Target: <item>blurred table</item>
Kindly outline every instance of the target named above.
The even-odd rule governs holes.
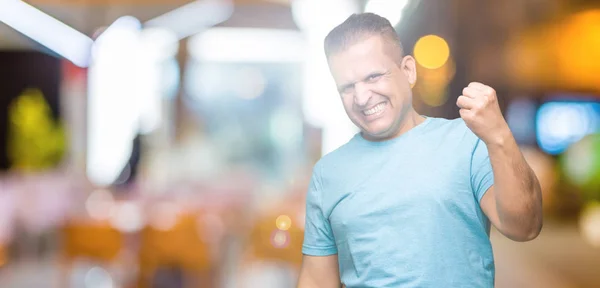
[[[577,223],[559,223],[546,220],[541,234],[533,241],[522,243],[512,241],[494,230],[491,236],[496,264],[496,288],[538,287],[551,288],[584,287],[600,287],[600,249],[593,247],[584,241],[579,232]]]

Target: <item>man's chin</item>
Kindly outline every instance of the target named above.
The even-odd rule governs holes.
[[[367,140],[376,141],[383,141],[388,139],[392,137],[391,136],[389,130],[390,129],[380,129],[376,130],[372,129],[374,130],[363,130],[362,134]]]

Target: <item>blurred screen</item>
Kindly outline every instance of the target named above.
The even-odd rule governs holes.
[[[537,142],[541,149],[550,154],[555,155],[562,153],[572,144],[586,136],[600,131],[600,101],[584,100],[589,98],[579,97],[566,97],[566,95],[561,97],[552,97],[557,100],[548,101],[542,104],[537,111],[536,118],[536,130]]]

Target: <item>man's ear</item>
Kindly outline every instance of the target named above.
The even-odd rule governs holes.
[[[417,78],[416,62],[414,58],[410,55],[407,55],[403,57],[400,67],[405,74],[409,83],[412,89],[416,84]]]

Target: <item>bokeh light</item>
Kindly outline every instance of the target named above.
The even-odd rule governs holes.
[[[581,214],[580,223],[580,228],[582,236],[586,241],[589,244],[595,247],[600,247],[600,202],[591,202],[586,205],[583,210]]]
[[[282,108],[273,113],[269,122],[269,134],[273,142],[283,150],[290,151],[302,142],[303,124],[302,119],[300,115],[294,115],[297,114],[294,110],[286,108]]]
[[[416,43],[414,47],[414,52],[415,58],[418,64],[426,68],[431,69],[437,69],[441,67],[448,61],[450,54],[450,50],[448,45],[446,41],[442,38],[436,35],[428,35],[420,38]]]
[[[100,221],[109,219],[113,213],[114,209],[114,200],[112,194],[108,190],[100,189],[92,192],[88,197],[85,204],[86,210],[88,214],[92,219]]]
[[[111,214],[110,221],[111,225],[117,229],[125,233],[131,233],[139,231],[144,225],[144,221],[140,205],[138,203],[130,201],[124,201],[116,204],[116,208],[115,212]]]
[[[282,249],[288,247],[290,242],[290,236],[288,231],[283,231],[281,230],[277,229],[272,233],[271,238],[271,243],[274,247],[278,249]]]
[[[587,136],[574,144],[566,151],[561,159],[564,173],[568,180],[584,191],[586,200],[595,200],[600,201],[600,133]]]
[[[164,61],[176,56],[179,48],[179,42],[174,32],[167,29],[153,27],[155,28],[147,28],[141,31],[139,37],[140,44],[143,48],[141,52],[142,53],[146,54],[147,59],[154,59],[159,62]]]
[[[287,215],[281,215],[277,217],[276,222],[276,227],[280,230],[286,231],[287,230],[291,227],[292,222],[291,218]]]
[[[89,270],[85,275],[84,282],[86,288],[114,288],[113,280],[111,276],[105,269],[98,267],[94,267]]]
[[[577,13],[570,17],[560,25],[558,31],[555,32],[557,37],[551,40],[560,42],[555,45],[551,45],[555,50],[558,62],[556,67],[552,67],[557,80],[561,82],[566,86],[587,90],[592,89],[600,89],[600,85],[598,79],[600,72],[600,9],[588,10]]]
[[[571,146],[565,153],[565,171],[568,178],[574,183],[579,185],[583,185],[592,179],[592,169],[594,165],[594,160],[591,154],[592,150],[592,142],[590,138],[585,138]]]
[[[536,131],[538,144],[545,152],[555,155],[561,153],[572,144],[581,139],[586,135],[593,133],[598,130],[600,121],[600,103],[586,102],[549,102],[541,105],[537,112],[536,121],[537,127]]]
[[[319,34],[319,37],[323,37],[334,27],[343,21],[352,14],[359,12],[359,7],[355,1],[339,0],[330,0],[326,1],[318,0],[304,0],[298,1],[290,1],[293,19],[299,29],[312,34]]]
[[[93,60],[88,72],[88,85],[87,106],[89,110],[87,116],[87,147],[86,154],[87,176],[93,184],[101,186],[111,185],[117,178],[131,155],[133,140],[140,127],[141,122],[151,124],[145,127],[150,127],[156,125],[155,121],[160,119],[153,117],[148,118],[150,122],[143,121],[142,107],[155,103],[146,97],[147,89],[157,83],[147,78],[153,71],[146,69],[149,62],[142,57],[142,51],[139,39],[141,28],[141,24],[135,17],[125,16],[119,18],[99,36],[93,47]]]
[[[365,6],[365,12],[369,12],[377,14],[389,20],[392,26],[396,26],[400,22],[404,8],[409,4],[409,0],[369,0]]]
[[[505,58],[511,60],[505,62],[505,69],[510,72],[506,74],[512,84],[521,88],[541,90],[548,89],[565,89],[577,91],[598,91],[600,87],[598,76],[600,72],[600,38],[597,33],[600,29],[600,9],[589,9],[572,14],[560,21],[554,21],[550,24],[533,26],[526,30],[513,34],[507,45]]]
[[[242,67],[237,72],[236,79],[240,82],[232,87],[235,91],[237,96],[243,99],[254,99],[260,97],[264,92],[267,86],[267,82],[266,78],[260,69],[252,67]]]
[[[418,65],[417,70],[418,79],[414,89],[422,101],[429,106],[434,107],[440,106],[446,103],[449,98],[447,89],[448,85],[455,75],[455,63],[451,57],[443,66],[437,69],[428,69]]]
[[[176,203],[168,202],[161,202],[154,205],[151,212],[148,216],[149,216],[149,224],[155,229],[163,231],[167,231],[172,229],[177,223],[179,216],[180,212],[180,208]]]

